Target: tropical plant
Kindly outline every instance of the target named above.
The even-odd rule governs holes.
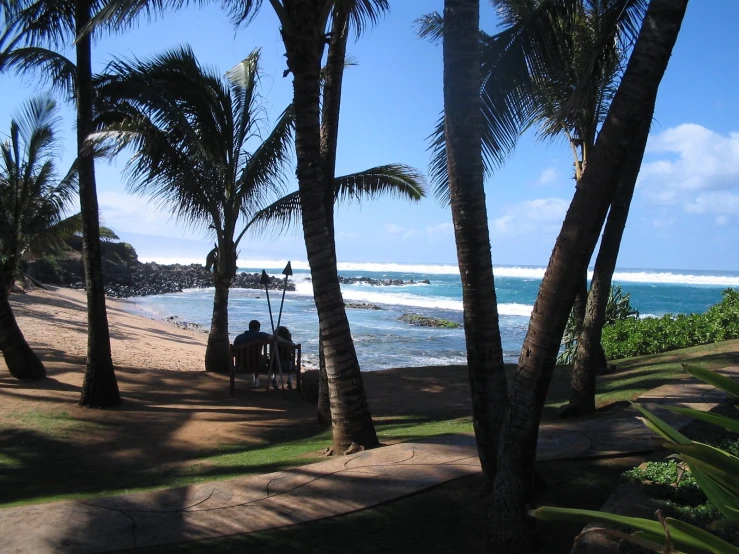
[[[480,86],[479,0],[445,0],[443,35],[444,81],[444,130],[449,196],[454,224],[458,262],[462,282],[464,323],[468,369],[473,407],[473,420],[479,455],[485,476],[491,485],[496,470],[499,434],[507,399],[507,390],[489,239],[488,220],[485,202],[482,144],[483,122],[481,111]]]
[[[661,317],[649,317],[641,319],[626,319],[604,328],[602,341],[607,359],[617,359],[663,352],[726,340],[739,338],[739,291],[732,289],[725,289],[722,301],[712,306],[704,314],[682,314],[678,315],[666,314]]]
[[[0,311],[3,324],[0,333],[0,346],[12,376],[21,379],[39,379],[45,377],[44,366],[28,345],[18,327],[8,301],[10,290],[20,269],[22,260],[32,254],[41,255],[47,252],[64,248],[64,240],[79,230],[79,216],[65,217],[73,201],[77,188],[77,174],[75,165],[59,180],[55,164],[60,145],[58,112],[55,101],[47,97],[38,97],[27,101],[20,112],[11,120],[8,138],[0,144],[0,264],[1,282]]]
[[[260,74],[259,51],[255,50],[244,60],[228,72],[225,80],[213,70],[200,65],[189,47],[180,47],[145,60],[114,60],[96,84],[100,131],[91,136],[95,142],[114,145],[116,151],[131,147],[134,154],[126,166],[127,186],[132,192],[150,197],[184,221],[212,232],[216,246],[209,258],[215,289],[212,323],[205,358],[205,370],[227,372],[230,367],[228,324],[228,294],[237,269],[237,252],[243,233],[236,237],[237,227],[283,190],[284,171],[290,158],[294,125],[291,106],[282,113],[271,131],[265,136],[261,116],[263,108],[258,88]],[[253,151],[247,150],[255,137],[264,139]]]
[[[8,0],[2,4],[5,8],[4,29],[0,37],[0,71],[13,70],[22,73],[34,72],[49,82],[67,98],[74,100],[76,109],[77,165],[83,237],[83,256],[87,294],[88,328],[87,359],[80,404],[89,407],[108,407],[120,403],[120,396],[111,358],[109,329],[106,310],[99,231],[99,220],[93,152],[86,146],[87,137],[93,130],[93,104],[91,34],[81,34],[104,3],[100,0],[68,2],[57,0]],[[76,56],[74,61],[66,57],[66,50],[72,50]]]
[[[671,426],[638,404],[633,404],[642,413],[644,424],[662,440],[665,447],[673,451],[675,456],[686,464],[691,476],[720,515],[720,519],[711,524],[714,529],[736,528],[739,524],[739,459],[728,451],[689,439]],[[544,520],[561,520],[608,523],[635,529],[639,532],[633,535],[610,529],[600,529],[595,532],[630,542],[656,552],[683,552],[687,554],[720,554],[739,553],[739,548],[702,529],[675,519],[659,517],[660,521],[655,521],[594,511],[546,507],[541,507],[531,512],[532,517]],[[694,365],[683,364],[683,368],[691,375],[725,392],[735,400],[739,398],[739,383],[730,378]],[[734,433],[739,433],[739,421],[728,417],[688,408],[666,407],[668,410],[714,424]]]
[[[610,325],[629,318],[639,318],[639,311],[630,305],[630,293],[624,294],[619,284],[611,286],[605,312],[605,320],[604,325]],[[562,349],[557,359],[557,364],[570,364],[574,361],[577,350],[577,343],[579,336],[577,332],[578,325],[576,317],[573,310],[570,314],[561,344]]]
[[[589,159],[558,236],[533,309],[514,380],[509,388],[509,405],[501,434],[498,462],[492,496],[491,544],[499,552],[522,552],[530,550],[533,522],[525,509],[534,499],[533,473],[541,411],[555,365],[560,343],[575,296],[577,279],[585,272],[619,182],[619,169],[637,153],[642,154],[654,107],[654,100],[677,37],[688,0],[651,0],[627,66]]]
[[[293,73],[293,107],[295,115],[297,168],[304,236],[319,321],[319,333],[323,347],[328,353],[324,356],[334,410],[332,416],[334,451],[343,452],[354,443],[367,447],[378,446],[378,442],[361,377],[360,369],[341,293],[336,263],[333,223],[328,216],[334,191],[332,179],[327,178],[321,148],[320,96],[321,92],[321,63],[325,45],[330,41],[328,30],[332,18],[343,13],[359,35],[368,23],[373,24],[388,8],[388,0],[269,0],[280,22],[282,38],[286,48],[287,74]],[[142,11],[149,13],[183,6],[183,1],[110,0],[88,28],[104,22],[118,28],[126,27]],[[243,2],[230,1],[221,3],[237,25],[250,23],[261,6],[261,0],[247,0]],[[338,129],[338,109],[332,111]]]

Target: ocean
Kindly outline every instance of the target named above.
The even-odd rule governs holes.
[[[427,265],[356,263],[339,263],[339,275],[346,277],[413,280],[416,284],[401,286],[374,286],[367,284],[341,285],[345,302],[363,302],[379,305],[383,310],[347,309],[348,316],[362,371],[401,367],[466,363],[463,329],[441,329],[413,326],[397,319],[407,313],[442,318],[462,323],[461,283],[456,265]],[[645,317],[684,313],[700,313],[721,300],[721,291],[730,287],[739,287],[739,272],[632,269],[619,269],[614,276],[614,282],[631,295],[631,304]],[[516,362],[527,329],[528,321],[544,271],[541,267],[495,266],[495,278],[505,361]],[[294,342],[301,342],[306,365],[318,365],[318,325],[307,263],[292,262],[294,274],[290,279],[296,286],[295,292],[286,292],[281,322],[291,330]],[[212,313],[213,289],[194,289],[180,293],[140,297],[130,300],[144,313],[157,318],[176,316],[179,320],[198,324],[208,331]],[[263,330],[270,332],[270,319],[264,290],[232,289],[229,302],[229,331],[232,339],[246,328],[251,319],[261,320]],[[239,271],[259,272],[264,268],[269,275],[280,276],[286,261],[255,261],[241,262]],[[280,291],[269,291],[276,326],[282,295]],[[418,284],[425,279],[431,284]]]

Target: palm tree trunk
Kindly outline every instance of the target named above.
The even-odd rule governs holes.
[[[319,321],[320,334],[324,339],[324,348],[332,414],[334,452],[343,452],[353,443],[374,448],[378,443],[365,392],[338,279],[334,241],[330,233],[325,209],[326,181],[323,172],[320,144],[319,96],[320,92],[320,70],[323,36],[323,23],[320,19],[321,3],[308,5],[304,3],[286,5],[290,20],[290,33],[283,24],[283,38],[286,46],[288,66],[294,76],[294,105],[296,121],[296,138],[297,172],[300,193],[303,229]]]
[[[319,375],[317,407],[317,424],[326,426],[331,425],[331,418],[330,399],[326,369],[323,342],[322,336],[319,336]]]
[[[211,328],[208,338],[205,359],[205,367],[206,371],[226,373],[230,370],[230,343],[228,327],[228,299],[232,278],[223,277],[214,272],[214,282],[215,290]]]
[[[330,244],[334,246],[335,257],[334,211],[335,196],[333,182],[334,182],[342,86],[348,35],[348,14],[345,10],[336,9],[333,18],[323,88],[323,98],[321,118],[321,154],[324,176],[326,182],[324,199],[328,231],[331,238]],[[317,411],[318,424],[330,424],[331,414],[325,359],[323,335],[319,333],[319,389]]]
[[[463,293],[464,323],[468,366],[473,408],[473,421],[482,468],[490,486],[495,475],[499,432],[507,400],[506,384],[493,273],[483,178],[481,142],[482,123],[480,100],[479,0],[445,0],[443,53],[444,57],[444,93],[445,129],[451,206]]]
[[[585,317],[588,297],[587,268],[579,277],[577,285],[575,298],[572,309],[576,324],[574,337],[579,338]]]
[[[230,345],[228,321],[228,300],[230,288],[237,270],[237,258],[236,247],[233,240],[223,239],[219,241],[217,256],[213,269],[213,278],[215,290],[214,295],[214,302],[211,328],[206,349],[205,366],[206,371],[226,373],[230,371],[232,361],[230,351]],[[226,235],[231,226],[226,224]]]
[[[615,270],[621,242],[642,160],[655,103],[656,97],[651,99],[651,110],[644,120],[646,130],[641,133],[640,141],[635,143],[633,153],[621,172],[621,179],[609,212],[596,262],[582,328],[578,340],[578,347],[573,369],[570,398],[567,411],[574,415],[584,415],[595,411],[595,393],[596,377],[605,360],[601,343],[602,331],[613,275]]]
[[[103,408],[119,404],[121,400],[112,361],[109,331],[106,309],[99,231],[99,220],[93,155],[85,144],[87,137],[93,130],[93,91],[91,61],[91,36],[86,34],[76,42],[77,79],[76,86],[77,126],[77,137],[80,203],[83,233],[83,254],[86,282],[88,317],[88,342],[86,366],[80,405]],[[75,15],[76,31],[79,37],[90,20],[90,0],[75,0]]]
[[[30,347],[17,324],[9,302],[8,289],[0,283],[0,348],[11,375],[17,379],[28,380],[38,380],[46,377],[46,370],[40,359]]]
[[[575,194],[558,237],[535,304],[510,395],[510,403],[502,430],[500,450],[491,511],[491,550],[500,553],[516,553],[532,551],[534,521],[526,512],[534,503],[534,468],[540,415],[554,368],[559,344],[574,297],[577,279],[585,270],[593,251],[620,178],[620,170],[633,153],[633,145],[643,140],[647,129],[643,122],[651,116],[650,101],[655,96],[679,32],[688,0],[652,0],[627,67],[580,184]]]

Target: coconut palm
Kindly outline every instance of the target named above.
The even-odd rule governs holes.
[[[358,35],[368,23],[373,24],[389,7],[387,0],[269,0],[280,21],[282,39],[286,48],[287,72],[293,74],[296,154],[304,238],[311,272],[321,337],[331,337],[322,342],[327,351],[325,358],[327,374],[332,385],[332,403],[338,413],[332,415],[334,447],[337,452],[342,452],[354,443],[367,447],[378,446],[378,442],[361,377],[359,365],[341,293],[337,269],[333,224],[329,217],[329,206],[333,190],[333,180],[326,177],[321,150],[320,96],[321,92],[321,63],[332,17],[337,15],[336,9],[345,14]],[[97,24],[110,24],[117,28],[126,28],[138,14],[179,8],[187,3],[182,0],[109,0],[86,30],[90,30]],[[248,24],[254,17],[262,4],[261,0],[221,2],[236,24]]]
[[[576,179],[580,178],[596,137],[596,132],[605,117],[619,75],[624,37],[629,35],[643,8],[643,1],[619,0],[606,3],[598,0],[521,2],[500,0],[493,3],[502,19],[505,29],[492,37],[473,24],[467,29],[468,37],[477,37],[482,78],[478,83],[482,152],[488,175],[501,164],[514,145],[519,134],[533,127],[544,140],[565,136],[573,151]],[[490,387],[485,380],[495,379],[496,387],[505,392],[505,380],[501,357],[487,357],[487,363],[468,363],[471,379],[474,409],[489,416],[483,433],[477,433],[480,456],[491,477],[494,471],[496,458],[497,434],[506,400],[504,392],[498,392],[494,404],[497,408],[490,411]],[[438,197],[445,203],[453,200],[452,169],[470,166],[448,159],[453,146],[447,142],[449,107],[459,104],[450,100],[432,138],[431,173]],[[500,343],[493,289],[491,299],[471,301],[464,311],[479,322],[490,313],[495,314],[495,326],[488,329],[496,337],[468,336],[468,355],[487,351],[485,344]],[[419,35],[435,40],[447,39],[448,17],[431,14],[419,19]],[[458,244],[461,279],[480,274],[481,269],[468,264],[481,259],[482,254],[464,258]],[[475,241],[489,249],[487,226],[480,225],[477,230],[485,236]],[[468,215],[471,211],[453,207],[452,213]],[[444,7],[453,14],[463,9],[459,6],[451,7]],[[586,276],[583,272],[582,283],[587,296]],[[446,71],[452,72],[459,66],[453,63]],[[480,188],[477,198],[485,198]],[[480,286],[470,288],[479,294]],[[492,273],[486,286],[493,282]],[[461,226],[454,224],[458,234]]]
[[[243,233],[236,237],[240,225],[283,190],[284,171],[290,158],[294,125],[292,107],[287,107],[267,135],[263,127],[263,106],[258,89],[260,70],[258,49],[228,72],[225,79],[214,70],[200,65],[189,47],[184,46],[144,60],[116,60],[109,64],[107,73],[97,84],[101,131],[93,135],[95,142],[113,143],[118,151],[129,146],[134,153],[127,166],[126,173],[129,191],[153,198],[181,220],[208,230],[212,234],[216,247],[209,256],[215,290],[212,322],[205,358],[205,370],[225,372],[230,368],[228,325],[228,294],[237,269],[237,252]],[[253,150],[249,150],[255,138],[264,139]]]
[[[623,167],[643,155],[658,88],[676,41],[688,0],[651,0],[628,64],[566,216],[540,287],[514,379],[509,390],[509,406],[502,427],[497,470],[492,494],[491,549],[497,552],[530,552],[533,522],[526,510],[534,501],[533,478],[539,422],[545,396],[555,365],[559,344],[575,295],[576,278],[584,272],[592,255],[609,207],[621,183]]]
[[[83,241],[83,258],[86,278],[88,321],[88,342],[86,366],[80,404],[89,407],[107,407],[120,403],[120,396],[111,358],[109,330],[106,311],[99,232],[99,219],[93,154],[85,145],[86,138],[93,130],[93,96],[91,58],[91,34],[86,34],[75,41],[104,3],[100,0],[67,2],[56,0],[7,0],[2,4],[6,7],[3,32],[0,36],[0,71],[13,70],[23,73],[37,73],[74,102],[76,107],[77,160]],[[71,48],[75,56],[74,61],[63,54]]]
[[[18,327],[8,301],[10,289],[20,269],[21,261],[29,256],[64,248],[64,240],[79,230],[79,215],[65,216],[72,204],[77,191],[77,171],[74,165],[61,179],[57,179],[55,159],[59,153],[58,112],[55,102],[47,97],[39,97],[27,101],[20,112],[11,120],[9,136],[0,145],[0,273],[2,277],[0,284],[0,346],[11,374],[18,379],[39,379],[45,377],[45,367],[28,345]]]

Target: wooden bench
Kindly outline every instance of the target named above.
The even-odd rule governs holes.
[[[230,374],[230,395],[233,396],[235,389],[235,375],[237,371],[252,374],[266,375],[267,379],[267,392],[270,384],[269,373],[280,374],[280,369],[276,359],[271,366],[271,354],[275,346],[270,340],[260,339],[237,345],[231,345],[232,364]],[[299,394],[301,387],[302,350],[300,344],[280,344],[278,348],[283,375],[294,374],[294,382]]]

